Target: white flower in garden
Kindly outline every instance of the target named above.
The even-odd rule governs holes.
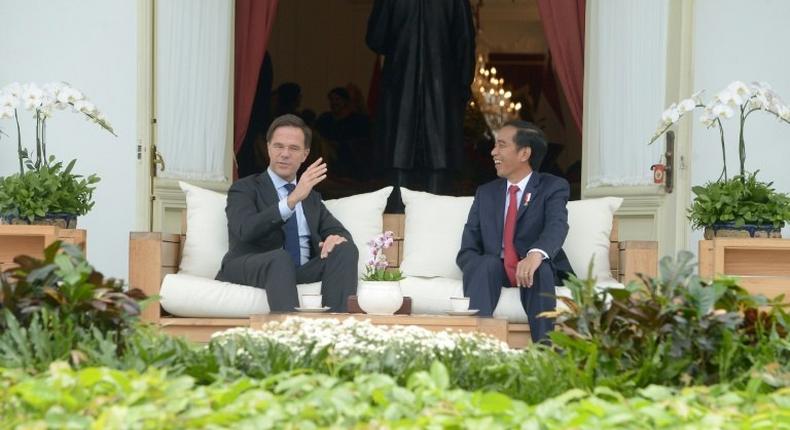
[[[340,323],[333,319],[306,319],[295,317],[290,317],[280,322],[271,322],[264,325],[261,330],[233,329],[213,335],[212,341],[223,345],[226,340],[241,337],[257,342],[274,342],[289,349],[297,359],[304,358],[308,350],[313,354],[317,354],[326,349],[333,355],[341,359],[356,356],[371,358],[377,355],[393,351],[397,356],[418,354],[427,355],[429,361],[458,350],[464,353],[510,354],[516,352],[502,342],[486,335],[446,331],[437,333],[415,326],[375,326],[368,320],[360,320],[349,318]],[[241,353],[236,351],[237,356]]]

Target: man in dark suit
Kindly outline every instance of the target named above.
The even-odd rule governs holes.
[[[229,250],[224,259],[216,279],[265,289],[271,312],[289,312],[299,305],[296,284],[322,281],[323,304],[335,312],[346,312],[346,297],[356,294],[358,253],[350,234],[330,213],[313,187],[325,179],[328,170],[320,157],[306,169],[297,182],[296,173],[310,152],[311,131],[298,116],[287,114],[275,119],[269,127],[266,138],[270,162],[268,170],[259,175],[252,175],[235,182],[229,190],[226,211],[228,220]]]
[[[553,320],[537,316],[542,312],[556,308],[555,283],[567,273],[572,273],[569,262],[561,248],[568,232],[566,205],[569,197],[569,183],[564,179],[537,171],[547,150],[547,143],[541,130],[527,121],[515,120],[506,123],[497,133],[495,145],[491,153],[499,179],[480,186],[476,193],[463,234],[461,248],[457,256],[457,263],[463,272],[463,286],[465,295],[470,298],[470,308],[479,309],[481,316],[491,316],[498,303],[502,287],[519,287],[522,305],[528,317],[532,338],[536,342],[547,339],[547,335],[553,328]]]

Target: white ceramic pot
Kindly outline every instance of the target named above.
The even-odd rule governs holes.
[[[366,281],[360,280],[358,285],[357,294],[359,307],[368,314],[379,315],[393,315],[402,306],[403,298],[399,281]]]

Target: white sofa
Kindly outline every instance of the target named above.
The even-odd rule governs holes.
[[[228,246],[225,210],[225,195],[182,183],[187,199],[187,233],[177,271],[172,267],[161,282],[161,309],[175,317],[226,319],[245,319],[252,315],[270,313],[265,290],[213,280]],[[449,297],[462,295],[461,271],[454,263],[460,244],[462,231],[473,197],[458,197],[440,196],[403,189],[402,194],[406,209],[400,268],[406,277],[401,283],[403,294],[412,298],[412,312],[416,314],[442,314],[449,309]],[[586,275],[590,259],[594,259],[594,271],[599,287],[622,287],[612,275],[610,264],[610,237],[614,214],[623,199],[609,197],[604,198],[569,202],[569,232],[564,247],[574,271],[580,276]],[[360,274],[368,254],[366,242],[382,231],[382,214],[392,187],[373,192],[325,202],[326,206],[350,231],[360,252]],[[526,322],[526,315],[519,301],[517,289],[504,289],[494,316],[513,322]],[[145,251],[138,247],[138,253],[130,253],[130,270],[133,286],[146,275],[133,259]],[[320,292],[320,282],[296,286],[300,294]],[[558,294],[567,294],[562,287],[558,287]],[[168,267],[165,262],[159,261],[159,267]],[[166,236],[161,236],[159,242],[166,243]],[[150,233],[139,237],[153,238]]]

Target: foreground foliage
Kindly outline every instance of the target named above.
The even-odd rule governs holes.
[[[574,298],[560,314],[553,347],[535,346],[519,352],[492,338],[471,334],[430,332],[416,327],[386,329],[358,320],[335,321],[296,318],[266,325],[263,330],[231,330],[214,337],[208,345],[195,345],[134,322],[141,306],[135,293],[123,293],[121,283],[103,280],[73,248],[50,248],[44,260],[19,258],[20,269],[3,274],[0,327],[0,427],[109,428],[129,427],[372,428],[589,428],[775,428],[777,423],[790,422],[790,346],[787,314],[777,307],[761,313],[757,307],[771,304],[764,298],[752,297],[729,278],[707,283],[692,275],[689,255],[661,262],[661,277],[606,293],[597,291],[594,284],[572,279],[569,285]]]
[[[102,368],[91,368],[75,371],[65,364],[55,363],[49,372],[33,377],[0,369],[0,417],[4,427],[23,425],[28,428],[211,428],[289,428],[300,429],[323,428],[515,428],[554,429],[577,428],[738,428],[769,429],[780,428],[790,422],[790,387],[768,394],[737,392],[721,386],[678,390],[651,385],[629,398],[607,388],[600,388],[591,393],[575,389],[534,406],[491,391],[469,392],[451,387],[446,369],[438,364],[412,375],[403,387],[387,375],[363,374],[348,382],[331,376],[284,373],[263,379],[240,378],[234,382],[199,386],[190,376],[168,377],[165,371],[150,370],[142,374]]]
[[[579,374],[590,386],[603,385],[623,390],[660,383],[676,386],[727,382],[742,386],[756,373],[770,365],[790,362],[790,345],[787,338],[790,319],[779,304],[781,297],[770,303],[765,297],[752,296],[732,279],[722,278],[707,283],[694,274],[690,253],[681,252],[676,261],[666,257],[660,263],[660,277],[629,285],[623,289],[596,290],[594,281],[572,280],[566,284],[572,292],[572,299],[563,299],[567,308],[553,313],[557,318],[558,330],[550,335],[564,357],[576,361]],[[769,306],[768,312],[759,309]]]
[[[62,320],[86,329],[96,328],[103,332],[119,332],[128,328],[140,313],[140,301],[146,297],[139,289],[124,291],[124,282],[113,279],[106,279],[87,262],[81,250],[76,246],[56,241],[45,249],[43,260],[27,256],[18,256],[13,260],[19,267],[0,273],[0,309],[11,313],[23,326],[27,326],[40,311],[45,310],[47,314],[40,317],[44,319],[54,314]],[[0,322],[0,329],[5,328],[7,319],[3,318]]]

